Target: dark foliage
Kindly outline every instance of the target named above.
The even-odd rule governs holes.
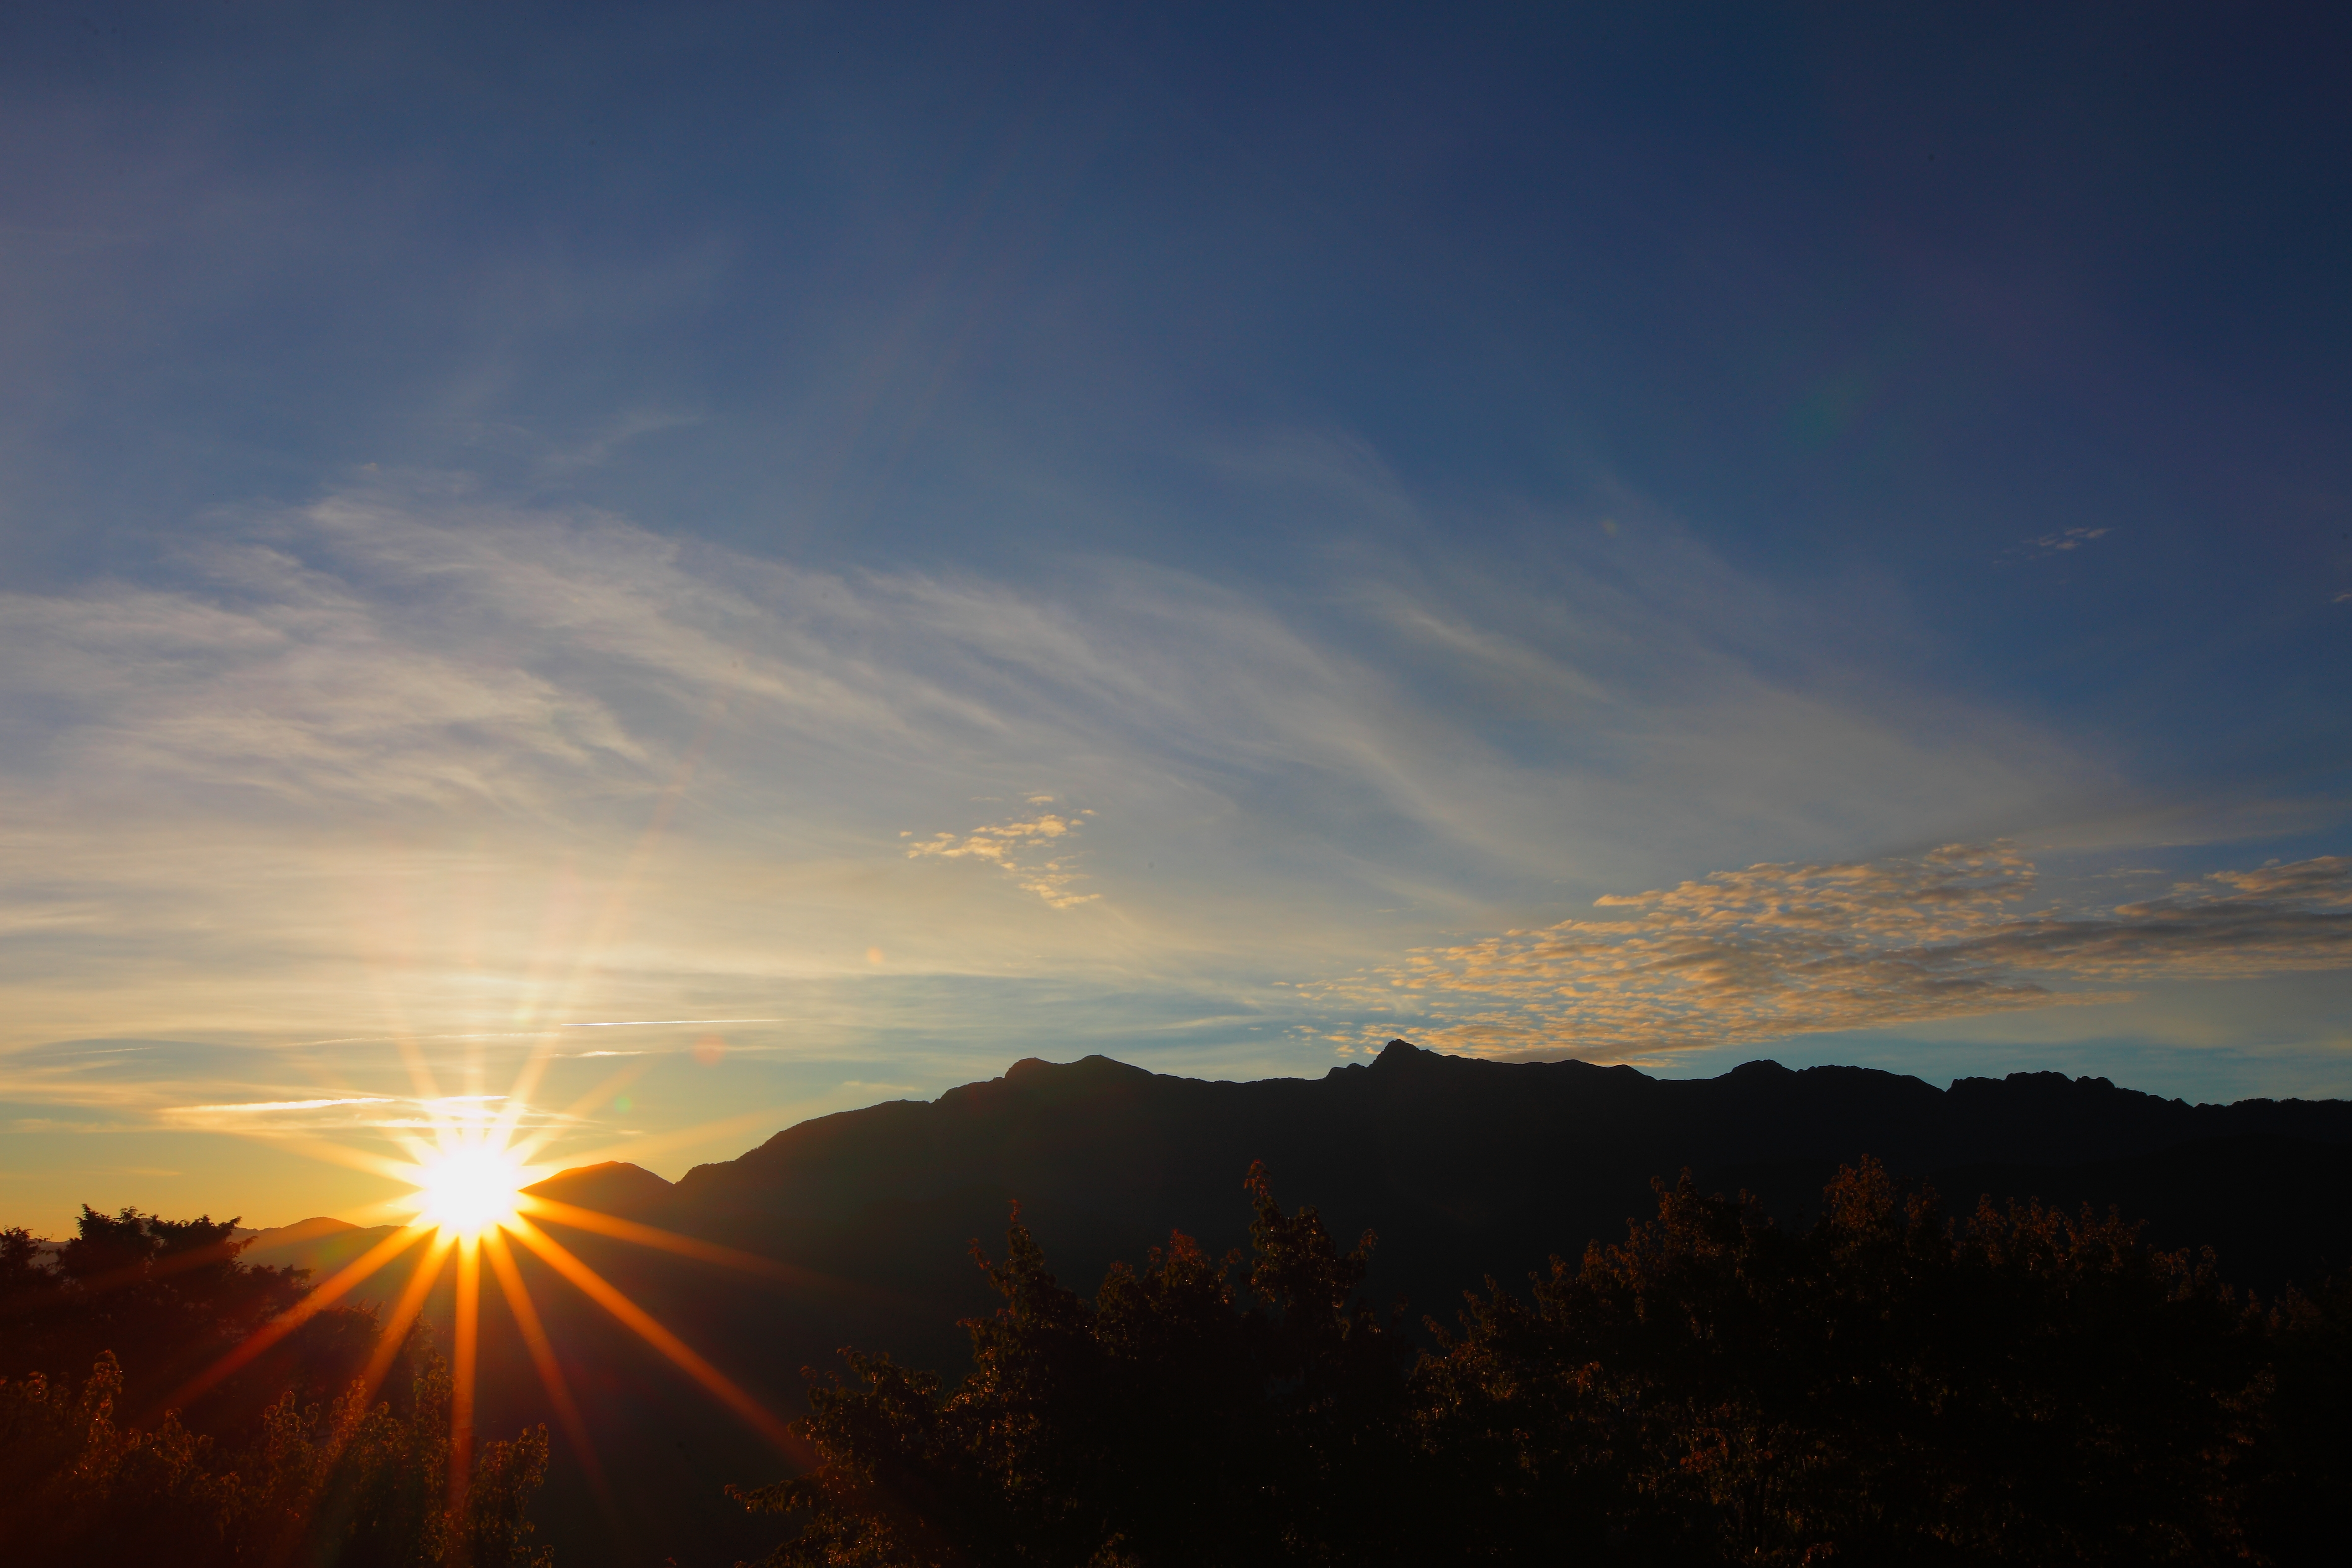
[[[0,1230],[0,1375],[78,1381],[103,1353],[115,1354],[121,1385],[115,1401],[123,1418],[150,1423],[161,1417],[163,1402],[259,1326],[297,1304],[310,1289],[303,1271],[244,1265],[235,1221],[169,1221],[129,1208],[110,1216],[84,1207],[74,1236],[43,1258],[44,1244],[22,1229]],[[309,1402],[331,1402],[365,1361],[377,1337],[373,1315],[349,1308],[320,1311],[243,1377],[213,1392],[184,1415],[209,1433],[241,1443],[257,1438],[263,1412],[287,1389]]]
[[[1180,1233],[1139,1270],[1115,1268],[1091,1302],[1056,1283],[1016,1211],[1003,1261],[980,1260],[1006,1303],[992,1318],[968,1321],[975,1368],[953,1391],[885,1357],[848,1353],[852,1381],[814,1388],[804,1432],[827,1461],[806,1475],[744,1495],[751,1508],[807,1515],[803,1534],[778,1550],[775,1563],[1181,1563],[1205,1565],[1263,1561],[1269,1542],[1288,1542],[1301,1557],[1352,1558],[1377,1550],[1382,1489],[1405,1481],[1404,1349],[1391,1327],[1351,1300],[1373,1238],[1341,1255],[1312,1208],[1285,1215],[1259,1170],[1251,1172],[1255,1259],[1244,1299],[1232,1283],[1233,1258],[1216,1262]]]
[[[2324,1561],[2349,1471],[2341,1418],[2352,1340],[2352,1290],[2263,1308],[2234,1298],[2205,1258],[2149,1249],[2122,1220],[2021,1205],[1949,1218],[1930,1191],[1905,1192],[1867,1160],[1830,1184],[1817,1222],[1798,1235],[1775,1227],[1754,1203],[1659,1186],[1656,1217],[1533,1280],[1526,1300],[1489,1285],[1418,1357],[1356,1297],[1370,1240],[1342,1255],[1311,1209],[1286,1216],[1254,1168],[1254,1261],[1244,1290],[1181,1235],[1137,1270],[1114,1268],[1091,1302],[1055,1283],[1016,1212],[1003,1262],[982,1260],[1005,1305],[968,1323],[974,1370],[954,1388],[881,1357],[849,1353],[850,1377],[814,1388],[803,1431],[821,1460],[808,1474],[743,1495],[750,1507],[801,1516],[802,1531],[770,1560],[782,1565],[1423,1563],[2188,1563]]]
[[[110,1217],[84,1209],[78,1236],[52,1253],[22,1229],[0,1232],[0,1540],[10,1565],[169,1563],[196,1568],[333,1563],[355,1568],[545,1568],[551,1554],[533,1542],[527,1510],[544,1476],[548,1449],[544,1427],[480,1447],[460,1507],[450,1509],[451,1389],[447,1366],[418,1329],[393,1354],[381,1401],[354,1376],[378,1345],[378,1321],[369,1310],[325,1310],[186,1415],[159,1405],[187,1377],[308,1293],[301,1271],[251,1268],[237,1262],[233,1222],[165,1221],[130,1210]]]
[[[2339,1562],[2346,1551],[2345,1500],[2352,1494],[2352,1278],[2340,1277],[2311,1298],[2292,1291],[2269,1321],[2273,1353],[2269,1390],[2251,1470],[2248,1540],[2259,1553],[2285,1563]]]
[[[1475,1508],[1475,1556],[1512,1561],[1526,1545],[1601,1529],[1627,1554],[1644,1562],[1807,1563],[1836,1553],[1874,1562],[2204,1562],[2239,1557],[2244,1462],[2265,1388],[2265,1335],[2203,1265],[2143,1248],[2118,1219],[2066,1218],[2032,1205],[1948,1223],[1930,1193],[1902,1199],[1874,1163],[1833,1182],[1821,1219],[1801,1237],[1781,1234],[1751,1205],[1662,1187],[1657,1218],[1536,1284],[1528,1305],[1497,1290],[1473,1300],[1460,1334],[1446,1336],[1415,1377],[1424,1450]]]

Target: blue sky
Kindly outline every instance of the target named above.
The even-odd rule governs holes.
[[[1317,1072],[1385,1037],[1707,1073],[1748,1058],[1864,1061],[1931,1078],[2053,1066],[2196,1098],[2352,1093],[2352,42],[2339,19],[2282,8],[1576,9],[610,6],[353,7],[15,5],[0,24],[0,1212],[55,1228],[76,1203],[355,1215],[382,1184],[300,1152],[373,1137],[445,1093],[505,1094],[532,1052],[554,1053],[530,1109],[574,1153],[629,1152],[670,1175],[802,1117],[1088,1051],[1217,1077]]]

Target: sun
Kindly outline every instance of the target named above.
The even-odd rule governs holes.
[[[434,1154],[417,1165],[415,1202],[420,1221],[437,1226],[444,1233],[461,1239],[478,1239],[485,1232],[511,1224],[517,1213],[519,1191],[528,1178],[519,1161],[509,1151],[481,1143],[470,1143]]]
[[[448,1265],[453,1265],[449,1509],[462,1507],[471,1462],[474,1398],[486,1268],[506,1305],[546,1388],[552,1412],[595,1486],[604,1486],[588,1432],[516,1259],[527,1252],[646,1342],[797,1462],[810,1458],[805,1446],[784,1423],[548,1233],[551,1224],[679,1254],[800,1286],[810,1277],[793,1266],[584,1208],[529,1190],[551,1171],[534,1160],[554,1133],[518,1136],[517,1123],[552,1047],[542,1044],[509,1096],[440,1096],[420,1061],[413,1062],[432,1136],[399,1136],[405,1161],[320,1146],[310,1152],[391,1178],[408,1190],[383,1202],[385,1212],[414,1215],[287,1310],[258,1327],[183,1385],[167,1403],[178,1408],[238,1369],[415,1247],[423,1248],[386,1316],[359,1384],[372,1398]],[[609,1083],[554,1121],[566,1125],[611,1089]],[[506,1102],[501,1112],[486,1109],[491,1100]]]

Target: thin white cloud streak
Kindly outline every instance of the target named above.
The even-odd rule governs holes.
[[[2176,883],[2164,895],[2103,907],[2023,909],[2036,890],[2035,866],[2009,845],[1948,846],[1921,856],[1840,864],[1759,864],[1647,892],[1597,900],[1603,914],[1414,952],[1404,962],[1301,990],[1327,1005],[1378,1011],[1385,1020],[1323,1034],[1369,1047],[1410,1019],[1423,1042],[1475,1054],[1644,1059],[1803,1034],[1901,1026],[2020,1009],[2122,1000],[2113,986],[2166,981],[2229,979],[2352,967],[2352,858],[2327,857]]]
[[[152,1089],[143,1095],[134,1090],[120,1099],[121,1108],[151,1117],[152,1125],[268,1138],[333,1132],[376,1132],[420,1128],[489,1125],[507,1112],[506,1095],[444,1096],[427,1100],[391,1096],[351,1096],[183,1105],[141,1103],[154,1099]],[[583,1125],[582,1119],[543,1107],[524,1105],[516,1112],[516,1126],[529,1130],[569,1129]]]
[[[310,1110],[331,1107],[392,1103],[387,1098],[362,1097],[225,1103],[173,1108],[172,1114],[194,1116],[225,1113],[264,1113]]]

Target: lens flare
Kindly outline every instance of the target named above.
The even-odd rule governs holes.
[[[422,1242],[425,1242],[361,1380],[361,1401],[371,1398],[449,1262],[454,1262],[448,1510],[453,1520],[461,1517],[469,1483],[484,1255],[566,1435],[601,1493],[603,1471],[508,1238],[516,1240],[556,1278],[572,1285],[669,1360],[798,1464],[814,1459],[798,1435],[533,1221],[596,1234],[729,1267],[798,1288],[826,1284],[824,1278],[780,1262],[583,1208],[528,1189],[554,1173],[533,1159],[553,1134],[516,1135],[547,1051],[541,1049],[509,1095],[439,1097],[418,1064],[420,1100],[430,1118],[430,1135],[399,1137],[406,1160],[384,1159],[319,1144],[309,1152],[400,1181],[411,1189],[384,1206],[414,1216],[287,1310],[265,1323],[180,1387],[166,1404],[182,1408]],[[567,1125],[616,1087],[610,1080],[554,1121]],[[741,1120],[765,1120],[757,1112],[682,1131],[700,1137]],[[502,1113],[485,1114],[481,1104],[493,1098],[506,1103]]]

